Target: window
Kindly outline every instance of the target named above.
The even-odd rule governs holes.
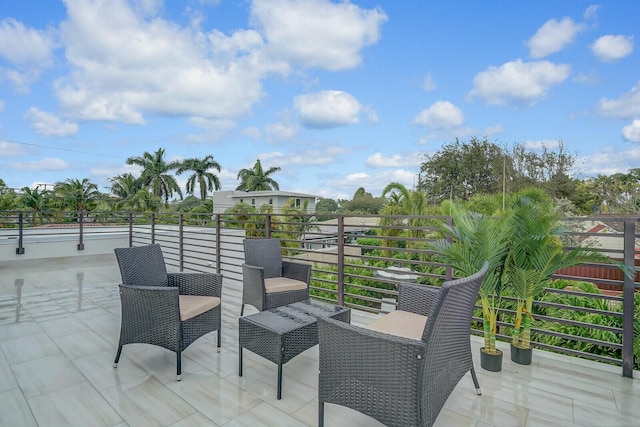
[[[255,198],[252,198],[251,201],[251,205],[255,207],[256,202]]]
[[[271,205],[273,205],[273,198],[269,198],[268,200],[268,204]]]
[[[240,202],[240,203],[244,203],[243,199],[241,197]]]
[[[300,208],[301,206],[301,200],[300,198],[296,198],[295,201],[295,206],[296,208]]]

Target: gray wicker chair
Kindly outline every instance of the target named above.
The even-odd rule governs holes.
[[[311,274],[311,265],[307,264],[284,261],[282,260],[280,239],[246,239],[243,241],[245,262],[242,266],[243,272],[243,296],[240,316],[243,316],[245,304],[251,305],[261,311],[309,299],[309,285]]]
[[[198,338],[212,331],[217,331],[217,351],[221,346],[221,301],[222,279],[221,274],[205,273],[167,273],[165,262],[160,245],[155,244],[145,246],[126,248],[116,248],[115,253],[121,273],[122,283],[119,287],[121,300],[121,328],[118,348],[113,367],[117,366],[124,345],[134,343],[145,343],[160,346],[177,353],[177,380],[181,375],[181,353]]]
[[[398,313],[393,312],[374,322],[370,330],[330,319],[319,318],[319,426],[324,426],[324,403],[332,403],[351,408],[368,415],[389,426],[431,426],[451,393],[461,378],[470,370],[477,392],[481,394],[473,364],[470,343],[470,326],[472,313],[480,285],[488,268],[487,262],[482,269],[470,277],[444,283],[440,289],[432,289],[419,285],[399,284]],[[390,322],[383,321],[389,316]]]

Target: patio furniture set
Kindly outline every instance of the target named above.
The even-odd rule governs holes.
[[[337,404],[357,410],[391,426],[432,425],[450,394],[463,376],[470,371],[477,393],[481,392],[472,362],[469,327],[477,293],[488,267],[486,263],[480,271],[467,278],[446,282],[438,289],[412,284],[398,284],[398,308],[364,327],[350,325],[351,313],[349,308],[309,299],[311,265],[282,260],[279,239],[244,239],[243,294],[239,325],[239,375],[243,376],[243,349],[248,350],[278,365],[277,384],[277,399],[281,399],[283,365],[307,349],[319,344],[318,425],[324,426],[324,403]],[[152,245],[115,249],[121,276],[121,331],[114,367],[118,364],[124,344],[145,343],[160,346],[177,353],[177,381],[181,374],[181,353],[198,338],[217,330],[217,351],[220,347],[222,275],[213,273],[167,273],[160,245]],[[260,312],[243,317],[245,304],[253,305]]]

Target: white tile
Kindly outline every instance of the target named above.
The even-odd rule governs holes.
[[[307,425],[280,411],[268,404],[263,402],[259,405],[246,412],[240,416],[225,424],[225,427],[269,427],[273,426],[286,427],[305,427]]]
[[[152,376],[141,379],[137,379],[103,391],[101,393],[105,399],[120,415],[125,421],[131,425],[170,425],[195,413],[195,409],[180,397],[167,388]]]
[[[55,337],[52,339],[64,353],[72,360],[103,352],[113,348],[114,347],[95,332],[87,328],[88,330],[81,332]]]
[[[53,425],[85,427],[83,426],[108,427],[119,423],[123,420],[93,387],[86,382],[68,387],[61,390],[36,397],[29,400],[29,404],[35,417],[40,425],[55,426]]]
[[[11,366],[17,381],[24,394],[27,399],[51,392],[86,381],[84,377],[68,358],[61,353],[60,354],[18,364]]]
[[[28,361],[54,355],[61,353],[60,350],[52,340],[44,333],[28,335],[20,337],[6,340],[0,343],[2,349],[9,364],[14,364]]]
[[[78,368],[93,386],[100,391],[128,382],[148,376],[149,374],[134,363],[126,355],[121,355],[117,368],[113,367],[115,355],[115,351],[104,352],[73,360],[74,365]]]
[[[21,426],[28,427],[32,426],[36,427],[37,424],[25,399],[20,389],[14,388],[0,393],[0,426]]]

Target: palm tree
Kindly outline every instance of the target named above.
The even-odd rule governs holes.
[[[130,206],[132,199],[141,188],[140,183],[131,173],[125,173],[109,179],[111,183],[110,192],[119,199],[115,203],[114,209],[117,210],[123,208],[125,209]]]
[[[272,167],[265,171],[263,169],[259,158],[251,169],[242,169],[238,172],[237,179],[241,179],[241,182],[235,190],[249,191],[279,190],[279,186],[277,182],[271,178],[271,175],[282,170],[278,167]]]
[[[403,185],[397,182],[392,182],[383,189],[382,198],[391,193],[391,199],[393,203],[387,204],[380,212],[386,215],[408,215],[413,217],[408,220],[409,237],[410,239],[407,243],[408,248],[416,248],[417,240],[425,237],[426,219],[418,217],[427,215],[428,203],[426,194],[422,191],[410,191]],[[398,226],[400,219],[391,217],[381,218],[381,225]],[[391,228],[382,230],[386,233],[394,234],[394,229]]]
[[[169,172],[180,167],[180,162],[173,162],[167,163],[164,158],[165,149],[160,148],[152,154],[145,151],[142,157],[131,157],[126,160],[127,165],[138,165],[143,169],[139,180],[143,187],[150,188],[153,196],[164,200],[166,206],[169,199],[176,191],[182,200],[182,192],[176,180]]]
[[[51,215],[45,212],[49,204],[50,191],[45,190],[41,192],[39,187],[32,189],[28,187],[22,187],[22,194],[18,202],[19,205],[27,209],[32,212],[27,216],[30,216],[32,222],[37,223],[42,223],[44,218]]]
[[[195,172],[188,178],[186,185],[187,194],[193,194],[195,190],[196,181],[200,189],[200,198],[204,203],[208,192],[212,192],[221,188],[218,176],[208,170],[214,169],[220,172],[221,168],[219,163],[215,161],[213,155],[208,155],[202,159],[196,158],[192,158],[184,160],[175,173],[179,175],[187,171],[191,171]]]
[[[81,210],[86,211],[90,211],[94,209],[101,197],[101,195],[96,184],[91,182],[88,178],[83,178],[81,182],[79,179],[68,179],[63,182],[57,182],[54,186],[54,193],[57,199],[57,205],[63,209],[69,209],[77,212]]]

